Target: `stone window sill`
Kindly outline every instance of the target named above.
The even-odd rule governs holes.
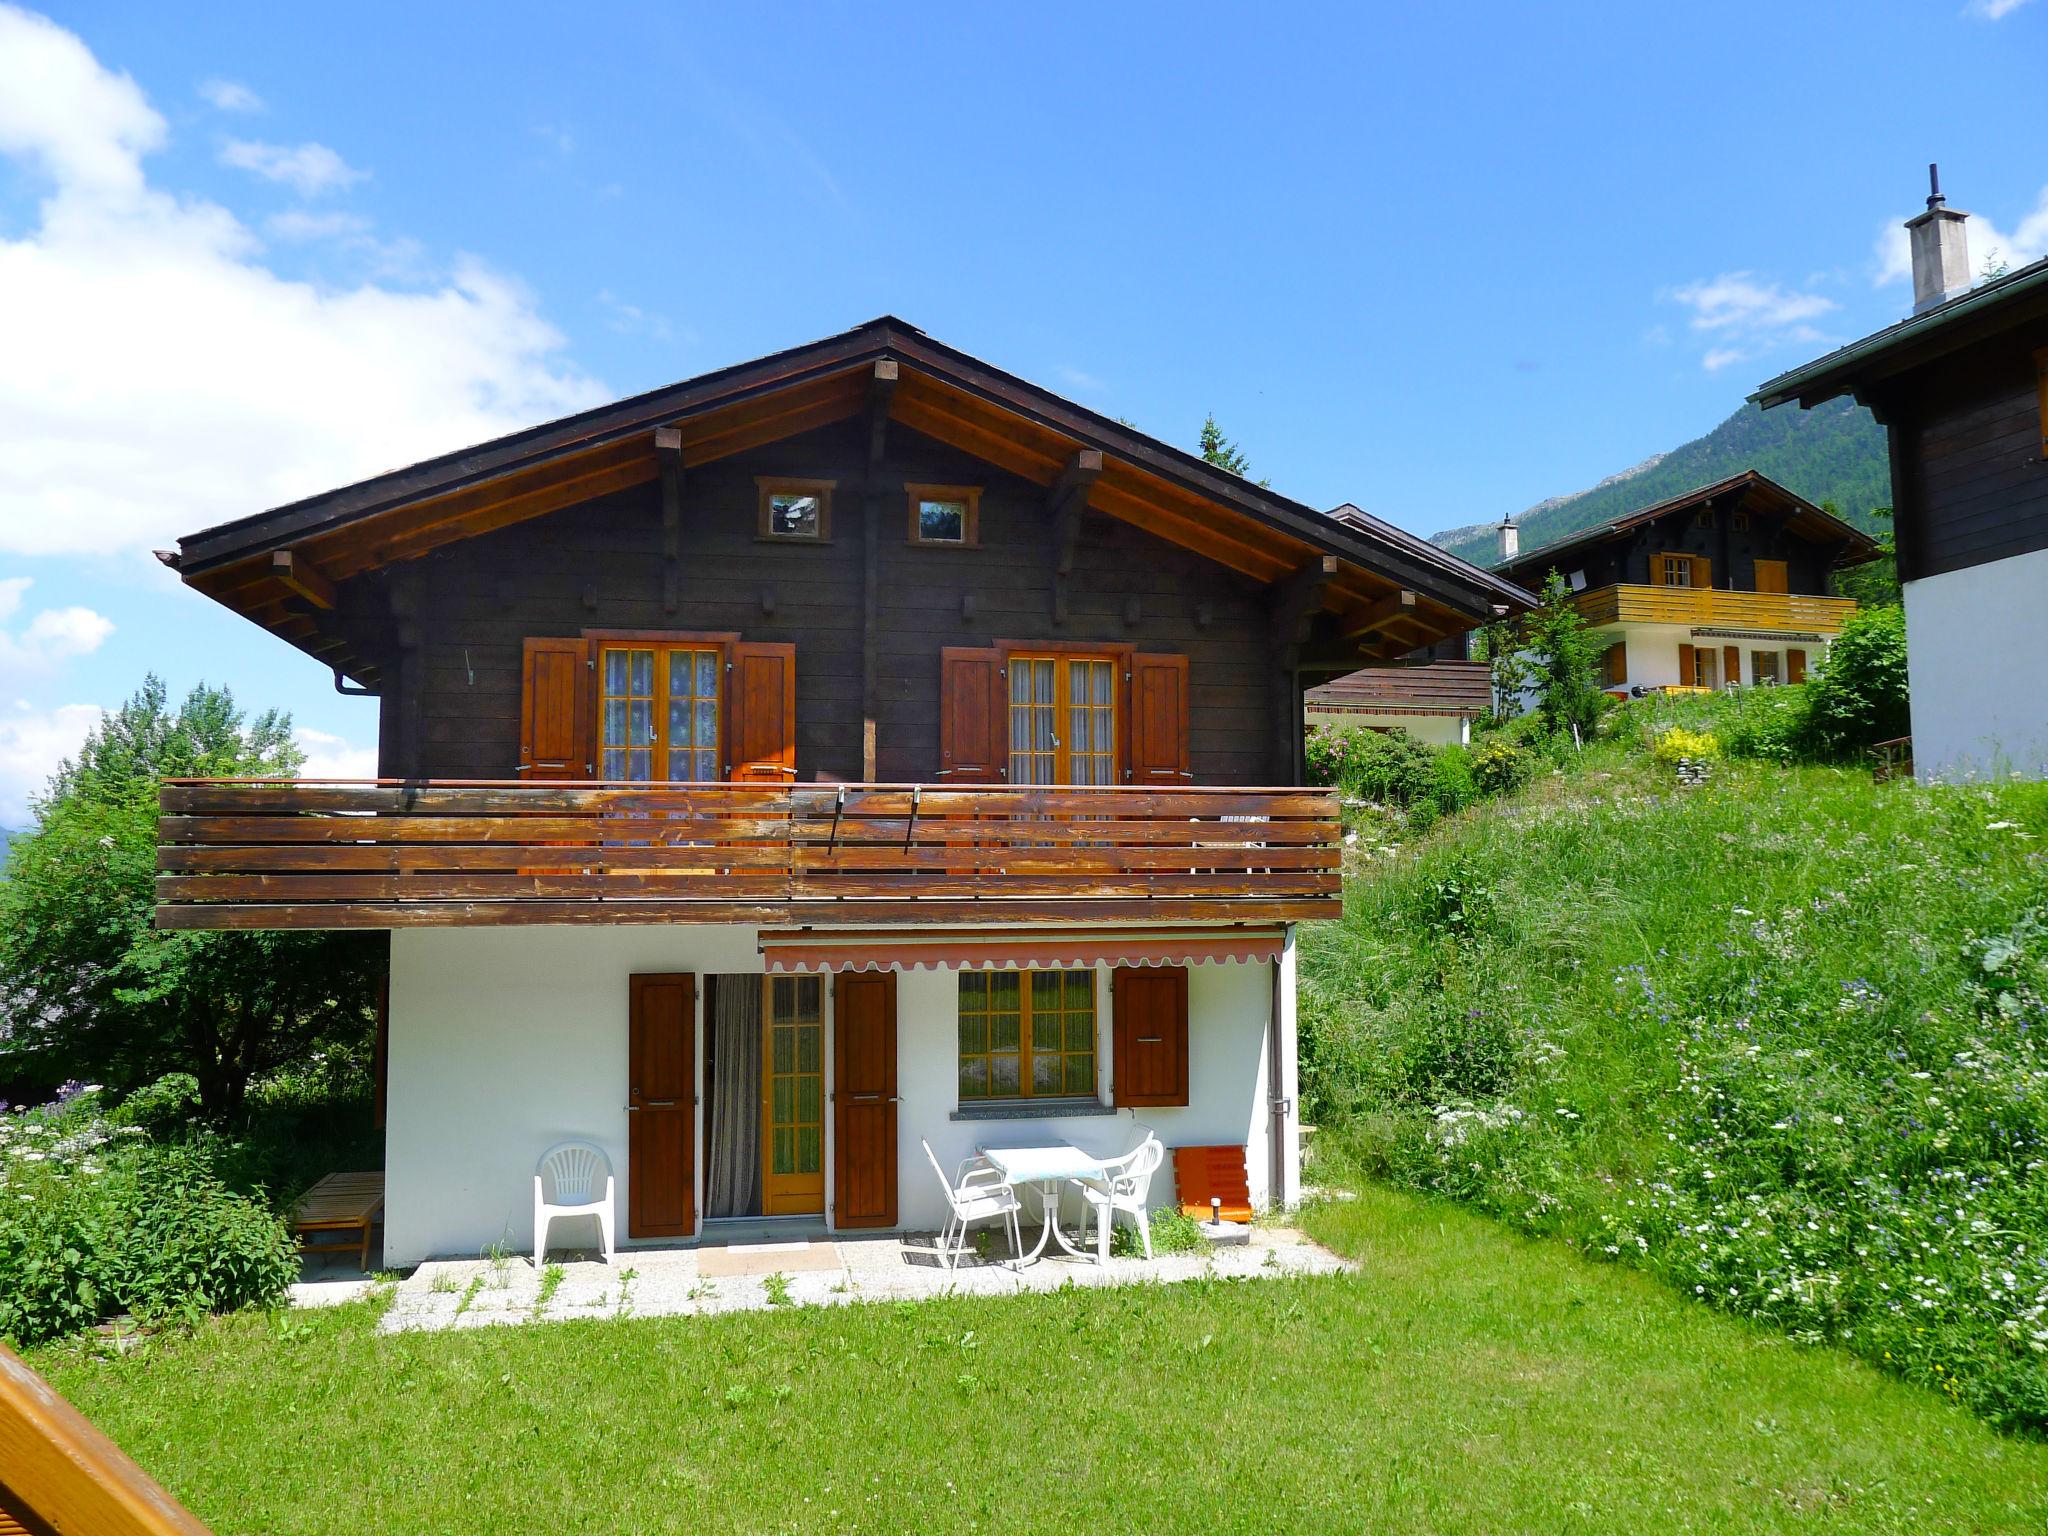
[[[1043,1100],[1022,1099],[980,1102],[961,1105],[950,1114],[953,1121],[992,1121],[1072,1118],[1116,1115],[1116,1108],[1093,1098],[1066,1098]]]

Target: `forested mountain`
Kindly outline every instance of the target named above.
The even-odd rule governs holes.
[[[1870,532],[1881,526],[1870,510],[1891,503],[1885,434],[1865,408],[1840,399],[1808,411],[1785,406],[1768,412],[1746,404],[1705,436],[1615,475],[1589,490],[1539,503],[1520,515],[1521,547],[1525,553],[1705,484],[1754,468],[1814,503],[1831,502],[1848,521]],[[1486,564],[1497,556],[1493,526],[1480,523],[1437,533],[1432,541],[1464,557]]]

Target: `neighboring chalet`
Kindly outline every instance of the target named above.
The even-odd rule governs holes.
[[[1524,554],[1514,549],[1515,525],[1503,524],[1503,556],[1493,570],[1532,591],[1541,589],[1553,570],[1564,577],[1589,628],[1606,643],[1601,681],[1606,690],[1622,695],[1669,688],[1708,689],[1802,681],[1856,604],[1827,594],[1829,572],[1879,556],[1879,546],[1858,530],[1753,470],[1651,505],[1620,519]]]
[[[781,1216],[837,1228],[939,1227],[944,1207],[919,1141],[950,1167],[980,1143],[1045,1132],[1109,1153],[1135,1144],[1137,1118],[1169,1144],[1243,1146],[1255,1200],[1285,1201],[1298,1186],[1293,925],[1340,912],[1339,831],[1333,792],[1299,787],[1304,687],[1528,606],[1519,588],[1384,525],[1355,526],[1274,494],[887,319],[188,537],[168,559],[186,583],[331,667],[336,687],[379,696],[380,782],[189,782],[164,788],[157,922],[168,929],[389,929],[386,1264],[529,1242],[535,1159],[565,1137],[599,1142],[617,1166],[626,1241],[691,1239],[707,1220]]]
[[[1936,184],[1925,211],[1908,223],[1916,299],[1913,316],[1763,385],[1754,397],[1766,408],[1795,400],[1805,408],[1848,393],[1872,411],[1888,430],[1897,557],[1907,619],[1914,762],[1924,778],[1996,773],[2048,774],[2048,677],[2038,660],[2048,648],[2048,261],[2039,261],[1972,287],[1964,214],[1946,207]]]
[[[1310,728],[1356,726],[1377,730],[1401,730],[1431,745],[1469,744],[1472,722],[1492,713],[1491,667],[1485,662],[1461,660],[1429,660],[1365,668],[1307,690],[1306,719]]]

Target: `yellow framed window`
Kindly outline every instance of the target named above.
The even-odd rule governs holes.
[[[1013,971],[962,971],[959,980],[959,1094],[962,1102],[1034,1097],[1093,1096],[1096,1091],[1096,978],[1092,969]]]
[[[764,1106],[763,1124],[765,1185],[770,1196],[798,1194],[823,1175],[823,979],[815,975],[780,975],[767,978],[768,992],[762,1074]]]
[[[1008,663],[1010,710],[1009,783],[1026,785],[1112,785],[1118,782],[1118,662],[1104,657],[1012,655]]]
[[[719,752],[722,693],[723,653],[719,648],[624,645],[601,645],[598,656],[600,757],[602,778],[615,781],[717,781],[721,776]]]

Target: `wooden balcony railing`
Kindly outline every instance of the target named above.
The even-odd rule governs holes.
[[[1633,584],[1617,584],[1585,591],[1576,598],[1577,609],[1589,624],[1660,623],[1712,626],[1829,635],[1837,634],[1857,604],[1850,599],[1798,594],[1779,594]]]
[[[1303,788],[1033,788],[850,784],[780,787],[722,784],[629,785],[239,781],[170,781],[161,790],[156,924],[163,929],[272,929],[559,923],[817,923],[919,921],[1288,921],[1338,916],[1341,907],[1338,805],[1333,791]]]

